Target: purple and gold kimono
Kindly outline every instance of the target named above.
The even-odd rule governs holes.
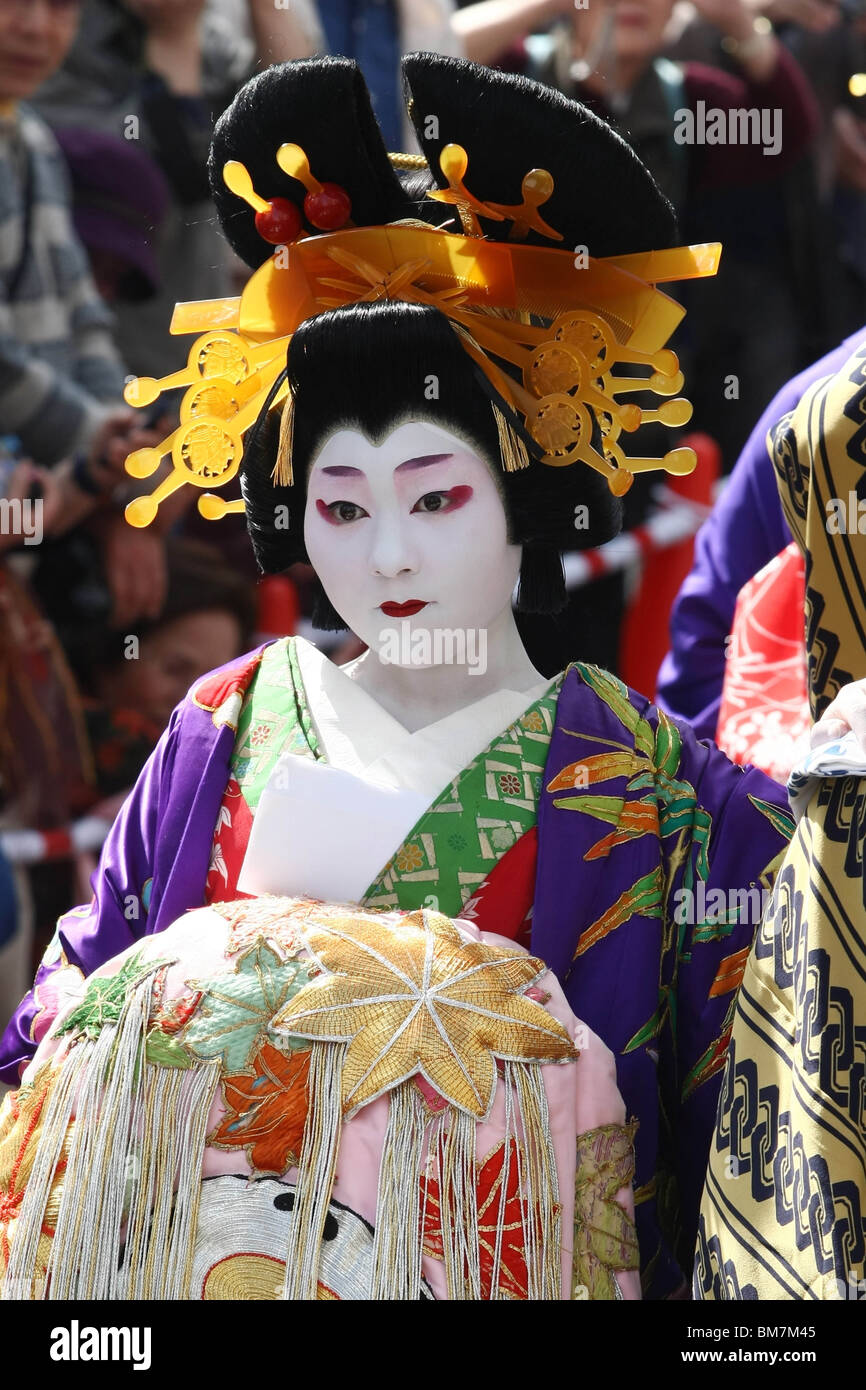
[[[570,667],[440,793],[384,867],[362,902],[411,910],[424,905],[434,883],[439,910],[514,937],[531,921],[530,949],[558,975],[570,1006],[616,1054],[618,1082],[629,1116],[637,1120],[635,1198],[644,1292],[657,1298],[677,1293],[691,1264],[700,1196],[737,991],[759,915],[792,829],[783,789],[754,769],[737,767],[606,672],[580,664]],[[62,1003],[65,981],[79,980],[144,935],[162,931],[192,907],[233,894],[232,844],[225,827],[248,833],[265,773],[279,752],[322,757],[290,638],[260,649],[197,683],[174,715],[106,841],[90,904],[65,914],[35,982],[2,1039],[2,1076],[13,1084]]]

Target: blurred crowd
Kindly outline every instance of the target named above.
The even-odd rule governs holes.
[[[147,530],[133,531],[122,516],[138,485],[122,469],[127,453],[160,442],[173,427],[173,397],[136,413],[122,403],[127,376],[164,376],[184,366],[189,341],[167,333],[174,302],[237,295],[247,273],[219,235],[208,192],[206,158],[214,121],[249,75],[272,63],[329,51],[358,59],[390,149],[412,149],[397,73],[401,53],[421,49],[452,53],[534,77],[588,104],[631,142],[677,209],[682,242],[721,241],[725,249],[719,276],[684,287],[689,314],[676,342],[695,409],[692,425],[716,441],[727,473],[764,407],[786,380],[866,323],[866,0],[485,0],[456,7],[448,0],[130,0],[0,0],[0,760],[0,831],[24,827],[46,833],[47,857],[28,873],[0,858],[0,1013],[23,993],[56,913],[87,897],[88,852],[51,856],[51,836],[85,814],[109,820],[192,680],[271,634],[309,630],[309,572],[258,583],[240,517],[206,524],[181,491]],[[578,657],[617,668],[623,580],[610,578],[578,594],[553,627],[527,634],[536,662],[552,669]],[[710,141],[708,111],[757,108],[770,114],[759,143]],[[642,521],[651,500],[647,489],[635,488],[626,521]],[[38,505],[39,524],[27,535],[21,523]],[[684,136],[683,112],[695,117]]]

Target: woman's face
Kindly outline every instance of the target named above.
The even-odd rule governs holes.
[[[242,640],[240,624],[234,614],[218,608],[193,612],[161,624],[141,639],[139,660],[121,660],[98,678],[98,695],[112,706],[136,711],[161,727],[166,726],[174,708],[182,699],[196,677],[207,671],[230,661],[240,653]]]
[[[672,12],[673,0],[601,0],[601,4],[593,0],[592,4],[575,10],[574,21],[575,36],[579,47],[584,52],[594,43],[602,23],[609,13],[613,13],[613,50],[619,60],[650,60],[660,51],[665,30]]]
[[[309,558],[334,608],[368,647],[398,664],[416,664],[394,659],[396,631],[404,652],[419,631],[430,633],[429,652],[443,651],[434,634],[447,631],[484,633],[508,609],[519,571],[521,548],[508,542],[505,508],[488,463],[459,437],[432,423],[410,422],[395,428],[379,446],[355,430],[341,430],[330,437],[314,458],[309,473],[304,535]],[[424,638],[414,644],[415,652],[424,651]]]

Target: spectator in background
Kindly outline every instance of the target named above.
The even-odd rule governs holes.
[[[0,0],[0,434],[18,436],[25,450],[43,464],[53,464],[71,452],[88,449],[107,415],[107,406],[120,404],[125,370],[111,338],[109,316],[94,287],[85,255],[69,220],[69,182],[63,159],[49,130],[24,102],[61,64],[75,36],[81,6],[74,0]],[[130,428],[131,414],[113,418],[118,429]]]
[[[588,8],[573,10],[572,22],[545,46],[530,48],[530,73],[585,103],[617,127],[638,152],[676,208],[684,242],[721,241],[725,249],[717,280],[686,287],[680,297],[692,308],[677,349],[685,354],[695,412],[693,424],[717,438],[728,469],[766,398],[803,364],[801,316],[792,269],[793,251],[782,176],[808,148],[818,125],[817,109],[808,82],[789,53],[741,0],[699,0],[695,8],[724,38],[736,72],[696,64],[674,65],[661,56],[672,0],[594,0]],[[757,143],[706,143],[687,120],[694,120],[701,101],[705,110],[756,109],[775,121]]]
[[[821,260],[814,268],[818,291],[826,296],[835,338],[850,334],[866,321],[866,104],[862,84],[853,93],[849,85],[852,77],[866,71],[866,8],[861,0],[763,0],[773,20],[781,26],[780,33],[810,79],[820,102],[823,123],[819,148],[819,205],[813,208],[831,252],[827,260],[829,273],[824,274]]]
[[[4,478],[2,491],[23,487],[19,501],[36,489],[42,492],[45,535],[86,524],[97,528],[115,602],[117,620],[127,623],[159,611],[164,598],[165,566],[162,538],[131,532],[112,500],[119,482],[126,481],[122,463],[129,451],[156,444],[163,434],[142,427],[141,417],[120,404],[125,370],[111,337],[109,312],[99,296],[70,217],[69,180],[64,160],[47,126],[22,102],[59,67],[73,40],[81,6],[66,0],[0,0],[0,383],[0,435],[16,437],[12,449],[44,469],[41,473],[25,461],[26,482]],[[58,781],[55,798],[59,815],[64,798]],[[16,606],[24,608],[29,601],[25,594]],[[3,539],[20,545],[21,536]],[[58,522],[49,524],[52,509]]]
[[[325,51],[325,41],[315,0],[291,0],[291,5],[278,7],[273,0],[208,0],[208,12],[220,16],[236,36],[242,35],[244,40],[252,44],[256,50],[255,66],[260,67],[291,60],[306,58]],[[326,0],[323,9],[328,7],[330,0]]]
[[[573,9],[573,0],[484,0],[457,8],[453,0],[321,0],[319,10],[329,53],[356,59],[365,76],[376,116],[389,150],[415,149],[415,138],[405,112],[400,88],[399,65],[402,54],[425,51],[460,56],[483,65],[493,65],[514,44],[536,28],[543,28]]]
[[[0,810],[4,823],[49,830],[60,826],[92,800],[92,771],[84,727],[69,670],[58,638],[38,607],[28,587],[7,562],[8,557],[23,541],[5,529],[0,536],[0,710]],[[33,541],[40,541],[80,519],[88,503],[61,472],[38,469],[29,464],[5,460],[2,472],[2,492],[7,508],[39,494],[26,508],[38,526],[28,527]]]
[[[138,144],[157,164],[170,187],[171,201],[156,251],[161,281],[159,293],[145,303],[115,305],[118,339],[127,364],[135,374],[161,376],[184,365],[189,343],[169,336],[167,328],[175,302],[233,294],[232,261],[216,226],[206,178],[206,162],[213,122],[251,70],[255,56],[252,44],[239,43],[224,20],[197,0],[85,0],[79,34],[62,69],[39,89],[38,108],[55,130],[85,129]]]
[[[428,51],[460,55],[464,47],[451,27],[453,0],[321,0],[319,10],[329,54],[355,59],[361,68],[368,86],[371,101],[387,147],[391,151],[416,148],[411,126],[406,117],[400,85],[399,65],[402,54],[413,51]]]
[[[93,761],[74,682],[58,638],[6,557],[23,540],[4,525],[0,538],[0,765],[0,829],[57,830],[94,800]],[[26,535],[34,542],[80,520],[95,503],[78,489],[62,467],[47,471],[4,454],[0,445],[0,490],[8,516],[27,505]],[[6,909],[15,913],[0,933],[0,1017],[14,1006],[16,992],[32,972],[31,945],[42,917],[39,900],[47,884],[52,885],[55,867],[43,865],[32,880],[24,865],[11,865],[14,901],[6,897]],[[71,883],[68,870],[46,920],[59,901],[68,901]]]
[[[11,951],[7,954],[5,948],[13,942],[17,934],[18,898],[13,869],[4,856],[0,853],[0,981],[8,975],[8,964],[11,957]],[[0,1015],[5,1019],[9,1012],[9,1002],[14,1009],[14,999],[10,990],[7,1001],[0,1002]],[[0,1098],[4,1093],[6,1087],[0,1086]]]
[[[792,370],[822,355],[833,344],[857,329],[866,319],[866,143],[862,128],[863,101],[848,90],[852,73],[866,69],[866,30],[855,0],[745,0],[753,13],[772,25],[781,43],[792,53],[809,82],[821,117],[813,146],[786,171],[776,190],[771,182],[758,190],[751,208],[752,220],[762,219],[771,230],[784,214],[788,265],[786,274],[794,295],[799,330],[791,345],[802,353],[799,361],[791,360]],[[698,62],[737,71],[718,28],[705,20],[687,0],[682,0],[675,7],[665,46],[666,55],[680,62]],[[745,405],[758,410],[759,404],[749,387],[730,414],[738,414],[745,429]],[[784,354],[778,352],[772,366],[782,369]]]
[[[120,403],[125,370],[111,338],[109,315],[94,286],[85,254],[70,220],[68,172],[48,127],[22,102],[60,66],[74,38],[80,6],[72,0],[0,0],[0,435],[17,437],[19,450],[40,465],[54,465],[53,483],[65,498],[64,525],[102,509],[101,524],[115,533],[119,515],[110,516],[109,500],[123,474],[123,461],[129,451],[156,443],[156,438]],[[159,536],[112,549],[112,574],[118,590],[134,586],[140,600],[134,617],[161,603]]]
[[[112,630],[107,623],[108,580],[95,548],[90,588],[101,586],[106,598],[100,620],[94,621],[93,600],[74,570],[59,576],[68,581],[67,605],[59,629],[64,646],[27,589],[5,564],[0,564],[0,703],[5,713],[0,729],[0,829],[59,830],[84,813],[110,819],[158,740],[173,707],[210,662],[226,663],[250,646],[255,614],[254,586],[225,568],[220,551],[172,538],[167,542],[168,592],[155,618],[135,623],[133,633]],[[74,896],[73,872],[83,887],[95,863],[82,854],[75,859],[40,865],[32,876],[20,865],[13,870],[17,895],[17,930],[3,943],[3,865],[0,861],[0,1019],[10,1012],[32,972],[31,946],[41,955],[56,917]],[[57,534],[69,499],[55,493],[56,476],[20,464],[7,482],[7,496],[25,494],[37,480],[45,487],[43,515],[47,534]],[[88,543],[87,531],[78,530],[77,545]],[[8,549],[10,538],[0,535],[0,553]]]
[[[220,551],[205,544],[171,537],[167,542],[168,586],[165,604],[156,618],[136,625],[135,634],[122,634],[90,621],[88,607],[77,607],[77,595],[72,591],[66,617],[61,626],[75,676],[85,697],[85,714],[95,759],[98,795],[107,797],[131,787],[168,722],[174,707],[181,701],[196,678],[212,664],[220,667],[247,650],[252,642],[256,616],[255,585],[226,568]]]
[[[847,91],[832,115],[835,159],[835,179],[831,197],[831,224],[835,234],[838,269],[838,275],[833,302],[836,324],[846,331],[852,323],[862,322],[866,317],[866,118],[863,98],[855,99]]]
[[[69,168],[72,185],[74,227],[88,255],[93,276],[101,296],[110,305],[141,303],[159,293],[161,275],[157,257],[159,233],[170,202],[170,191],[163,175],[149,155],[137,145],[97,131],[74,129],[57,132],[57,138]]]

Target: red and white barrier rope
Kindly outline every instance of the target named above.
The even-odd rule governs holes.
[[[29,865],[54,860],[69,858],[81,852],[99,852],[111,826],[111,822],[100,817],[86,816],[65,828],[49,831],[40,831],[28,829],[0,830],[0,851],[12,864]]]
[[[661,506],[645,523],[616,537],[602,546],[577,553],[567,554],[563,559],[567,589],[573,590],[604,574],[609,574],[628,568],[653,553],[665,550],[693,536],[709,514],[710,508],[693,502],[678,499],[670,505]]]

